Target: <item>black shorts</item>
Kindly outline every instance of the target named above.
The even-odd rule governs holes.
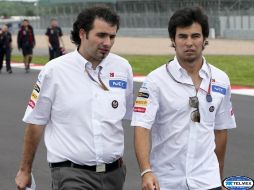
[[[22,50],[23,56],[30,55],[32,55],[33,51],[33,48],[31,47],[22,47]]]

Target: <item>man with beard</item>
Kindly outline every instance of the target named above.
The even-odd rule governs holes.
[[[134,108],[133,117],[131,125],[135,127],[135,149],[141,172],[143,190],[167,190],[171,189],[180,190],[217,190],[221,189],[221,181],[223,178],[223,170],[227,139],[227,129],[236,127],[235,119],[231,103],[230,81],[226,73],[209,64],[203,56],[202,53],[206,45],[209,32],[208,18],[199,7],[193,7],[191,8],[186,8],[176,11],[170,19],[168,26],[169,36],[176,53],[175,58],[149,74],[140,89]],[[151,136],[151,152],[150,149],[150,134]]]
[[[23,121],[28,123],[25,134],[23,154],[19,170],[16,177],[16,184],[19,189],[23,189],[31,184],[31,176],[32,164],[36,149],[45,128],[45,134],[44,138],[47,150],[47,157],[52,175],[52,186],[54,190],[63,189],[100,189],[121,190],[125,181],[126,169],[122,159],[124,148],[124,137],[122,123],[122,119],[130,119],[133,105],[133,80],[131,67],[127,60],[110,52],[115,40],[117,32],[119,28],[119,17],[114,11],[107,7],[101,6],[97,6],[88,8],[81,12],[74,23],[71,35],[72,40],[77,46],[77,50],[52,60],[45,66],[39,75],[26,111]]]

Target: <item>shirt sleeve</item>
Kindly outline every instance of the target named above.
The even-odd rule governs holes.
[[[55,91],[52,76],[45,68],[40,72],[40,73],[36,82],[33,89],[30,100],[29,100],[27,108],[24,116],[23,119],[24,122],[39,125],[46,125],[48,122],[50,118],[51,109],[54,98],[54,93]]]
[[[229,84],[228,87],[224,98],[223,98],[217,113],[215,119],[215,130],[221,130],[225,129],[236,128],[236,125],[234,112],[232,107],[231,96],[231,89]]]
[[[151,129],[156,117],[157,112],[159,108],[158,91],[158,89],[154,82],[153,82],[147,78],[146,78],[139,91],[137,96],[133,110],[132,120],[131,125],[133,126],[137,126],[149,129]]]
[[[133,74],[131,66],[129,69],[127,83],[127,87],[125,96],[126,98],[126,113],[124,117],[124,119],[131,120],[133,105]]]

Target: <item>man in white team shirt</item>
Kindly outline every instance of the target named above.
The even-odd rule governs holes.
[[[122,119],[130,119],[132,110],[133,101],[133,76],[131,67],[126,59],[109,52],[114,43],[117,32],[119,28],[119,17],[114,11],[107,7],[101,6],[95,6],[84,10],[78,16],[73,25],[71,36],[72,41],[77,45],[77,50],[49,62],[40,73],[31,96],[23,121],[28,123],[25,133],[23,152],[22,158],[19,170],[16,177],[16,184],[18,189],[23,189],[31,184],[31,175],[32,165],[37,146],[45,129],[45,142],[47,150],[47,158],[52,174],[52,187],[54,190],[63,189],[102,189],[119,190],[123,188],[126,172],[126,168],[122,160],[124,149],[124,137],[122,125]]]
[[[217,190],[221,189],[221,181],[223,178],[223,170],[227,139],[227,129],[236,127],[234,114],[232,110],[231,101],[230,82],[228,76],[222,71],[209,64],[202,55],[209,33],[208,18],[199,7],[194,7],[190,8],[186,8],[176,11],[170,19],[168,27],[169,34],[172,44],[175,49],[176,55],[173,60],[150,73],[147,77],[140,89],[135,104],[131,126],[135,126],[135,149],[141,172],[143,190]],[[150,134],[151,136],[151,153],[150,150]]]

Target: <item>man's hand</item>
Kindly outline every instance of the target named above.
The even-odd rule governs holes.
[[[155,175],[151,172],[144,174],[142,178],[142,190],[160,190],[159,184],[157,179]]]
[[[19,170],[17,174],[15,179],[16,185],[18,190],[25,190],[26,187],[30,187],[31,185],[31,173],[30,173],[23,171]]]

